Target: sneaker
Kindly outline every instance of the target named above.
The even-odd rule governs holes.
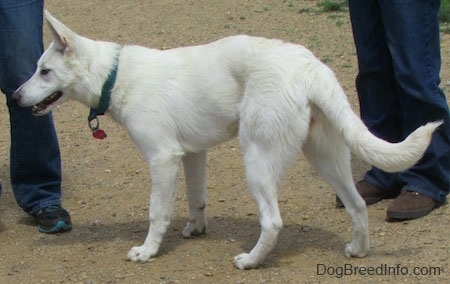
[[[440,205],[432,199],[420,193],[411,191],[404,191],[390,204],[387,210],[387,221],[399,221],[403,220],[416,219],[425,216]]]
[[[39,227],[38,225],[39,232],[44,233],[51,234],[63,232],[71,230],[72,225],[69,213],[64,209],[60,206],[50,206],[40,210],[35,216],[39,223]]]
[[[380,201],[384,199],[388,199],[397,197],[399,193],[396,191],[384,190],[375,186],[364,180],[361,180],[355,184],[357,190],[360,195],[364,200],[367,205],[371,205]],[[342,202],[337,195],[336,198],[336,203],[337,207],[344,207]]]

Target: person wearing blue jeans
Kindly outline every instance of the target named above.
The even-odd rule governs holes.
[[[51,114],[39,118],[32,115],[30,108],[22,108],[13,102],[11,96],[18,87],[32,76],[35,70],[37,62],[43,51],[42,35],[43,17],[43,1],[23,0],[0,0],[0,83],[1,91],[5,94],[10,116],[10,133],[11,137],[10,158],[10,172],[12,188],[17,202],[28,215],[36,218],[39,224],[39,231],[46,233],[56,233],[70,230],[71,222],[69,214],[61,207],[61,166],[59,146]]]
[[[428,122],[442,120],[443,124],[434,134],[431,144],[418,164],[406,171],[395,173],[387,173],[375,167],[371,168],[365,175],[362,181],[356,183],[357,189],[368,205],[387,198],[396,198],[387,208],[387,221],[421,218],[445,202],[450,188],[449,178],[450,170],[450,129],[449,110],[445,95],[439,87],[441,62],[438,12],[440,5],[440,0],[348,0],[349,10],[357,53],[359,71],[356,81],[361,117],[370,130],[376,135],[391,142],[401,141],[416,128]]]

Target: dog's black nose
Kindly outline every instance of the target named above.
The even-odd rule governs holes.
[[[16,92],[16,94],[15,92],[12,96],[12,100],[16,103],[19,103],[21,99],[21,95],[20,94]]]

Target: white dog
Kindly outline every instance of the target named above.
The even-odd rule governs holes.
[[[53,36],[53,42],[39,60],[36,73],[16,91],[13,97],[23,107],[33,106],[34,115],[44,115],[54,107],[69,99],[80,101],[91,108],[90,121],[106,110],[118,123],[124,126],[149,163],[153,182],[149,213],[150,225],[144,245],[131,248],[127,258],[133,261],[146,261],[157,254],[160,244],[170,222],[181,161],[185,170],[189,208],[189,221],[181,233],[186,238],[204,233],[206,228],[205,206],[206,202],[205,162],[207,149],[239,135],[249,188],[259,208],[261,232],[258,242],[250,252],[237,255],[233,261],[239,269],[248,269],[258,266],[275,245],[282,223],[277,202],[277,194],[285,172],[301,149],[322,176],[336,191],[351,217],[353,226],[353,239],[345,248],[345,256],[364,257],[368,252],[369,246],[367,209],[353,184],[350,163],[350,150],[367,162],[389,172],[403,170],[415,164],[423,155],[439,122],[430,123],[417,129],[401,143],[394,144],[386,142],[372,135],[351,108],[346,97],[333,72],[304,47],[280,41],[242,35],[225,38],[209,44],[161,51],[137,46],[122,46],[118,44],[91,40],[78,35],[46,12],[46,18]],[[90,126],[96,131],[97,125]]]

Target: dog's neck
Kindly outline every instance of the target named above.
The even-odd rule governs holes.
[[[122,47],[121,45],[109,42],[94,41],[87,38],[80,37],[78,40],[83,40],[84,42],[82,46],[90,46],[84,50],[79,52],[85,59],[86,65],[78,66],[79,81],[73,87],[72,98],[82,103],[91,108],[98,108],[104,86],[110,76],[111,70],[115,69],[116,61],[120,52]],[[92,52],[93,48],[97,50],[97,52]],[[113,81],[111,85],[115,85]]]
[[[118,69],[120,51],[118,51],[114,59],[114,62],[108,76],[103,85],[100,97],[97,106],[90,109],[89,121],[93,119],[98,115],[102,115],[106,112],[109,107],[110,102],[113,88],[115,83]]]
[[[97,117],[99,115],[103,115],[108,109],[110,104],[112,93],[113,87],[114,87],[117,75],[119,62],[120,53],[120,49],[118,48],[114,57],[113,64],[106,79],[103,84],[100,96],[96,105],[97,106],[91,106],[90,111],[88,117],[88,124],[95,138],[103,139],[107,136],[104,131],[99,128],[99,121]]]

